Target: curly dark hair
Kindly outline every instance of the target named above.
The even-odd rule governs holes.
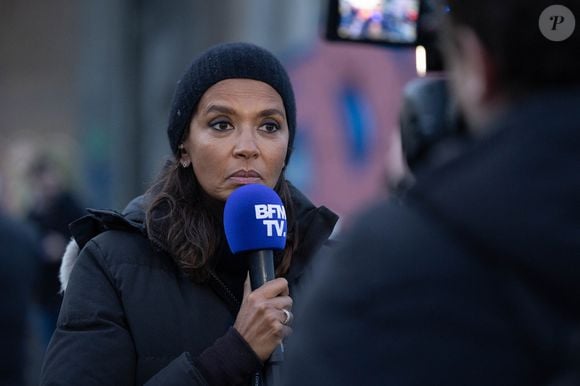
[[[209,197],[205,192],[190,168],[183,168],[176,159],[168,161],[157,178],[147,192],[146,223],[150,240],[156,244],[161,245],[169,252],[176,263],[190,278],[197,282],[201,282],[207,279],[209,266],[212,257],[226,241],[223,226],[223,203]],[[294,210],[287,181],[282,173],[274,189],[280,197],[286,209],[288,224],[287,241],[285,250],[275,252],[276,261],[280,261],[276,269],[276,275],[281,276],[287,273],[297,242]]]

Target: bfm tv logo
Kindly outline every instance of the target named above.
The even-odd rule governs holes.
[[[274,230],[276,231],[276,236],[281,237],[286,237],[286,232],[284,231],[284,227],[286,220],[286,215],[284,206],[275,204],[258,204],[254,206],[255,212],[256,220],[263,220],[263,224],[267,227],[267,236],[272,238]]]

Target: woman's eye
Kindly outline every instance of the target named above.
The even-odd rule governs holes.
[[[216,130],[220,131],[224,131],[232,129],[233,127],[229,122],[225,121],[218,121],[220,122],[215,122],[210,124],[211,127]]]
[[[263,130],[269,133],[272,133],[278,131],[280,128],[278,124],[274,122],[270,122],[263,124],[262,127]]]

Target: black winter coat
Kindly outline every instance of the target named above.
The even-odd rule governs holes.
[[[91,211],[91,215],[73,224],[72,230],[76,240],[83,248],[74,266],[65,293],[57,328],[47,351],[41,377],[42,385],[207,385],[207,380],[196,359],[204,352],[205,364],[225,373],[216,382],[226,384],[247,383],[260,366],[257,356],[232,327],[238,310],[232,299],[232,293],[217,276],[205,283],[195,283],[183,274],[168,254],[153,246],[145,235],[144,215],[138,200],[127,210],[124,216],[108,211]],[[292,293],[313,256],[328,238],[338,217],[324,207],[315,208],[298,190],[291,189],[300,231],[299,242],[287,277]],[[71,260],[66,258],[63,267],[70,268]],[[60,272],[66,285],[66,273]]]
[[[352,234],[346,238],[327,264],[316,271],[295,311],[298,321],[288,348],[286,385],[394,385],[401,386],[450,385],[465,386],[580,385],[580,88],[573,92],[539,95],[521,103],[505,114],[474,147],[449,163],[420,176],[403,203],[381,203],[361,217]]]

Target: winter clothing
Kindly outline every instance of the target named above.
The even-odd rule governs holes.
[[[70,192],[61,191],[49,200],[33,207],[27,215],[28,220],[34,224],[41,238],[56,237],[62,240],[63,247],[70,238],[69,224],[85,214],[77,199]],[[55,328],[62,298],[59,292],[59,286],[58,275],[61,262],[45,255],[41,262],[35,285],[35,300],[39,307],[39,315],[42,320],[42,342],[45,348]],[[57,256],[63,253],[59,251]]]
[[[257,80],[266,83],[276,90],[281,97],[284,105],[289,131],[289,140],[286,164],[288,164],[293,144],[296,125],[296,108],[293,90],[287,72],[277,58],[265,49],[249,43],[228,43],[215,46],[209,49],[196,58],[177,85],[172,104],[167,131],[171,148],[174,154],[179,154],[179,146],[188,127],[199,101],[207,89],[222,80],[238,78]]]
[[[37,237],[30,228],[14,220],[0,210],[0,311],[2,315],[0,319],[0,378],[0,385],[23,385],[26,366],[26,354],[25,350],[28,345],[27,332],[28,310],[31,303],[34,276],[37,272],[41,251]]]
[[[308,293],[296,309],[297,320],[286,363],[287,385],[512,385],[580,385],[578,358],[580,353],[580,144],[580,88],[570,92],[555,92],[528,98],[505,113],[470,150],[452,161],[418,178],[418,184],[410,190],[404,204],[382,203],[364,215],[337,253],[309,282]]]
[[[44,385],[68,384],[123,385],[226,385],[247,384],[261,366],[259,358],[232,326],[238,311],[247,265],[223,247],[216,256],[216,263],[207,282],[197,283],[185,276],[161,245],[153,245],[147,237],[141,198],[131,204],[124,216],[108,211],[91,211],[91,215],[73,224],[72,231],[82,250],[75,264],[71,263],[71,254],[66,256],[62,267],[74,265],[66,290],[57,329],[49,347],[41,377]],[[315,208],[296,188],[291,188],[299,229],[299,243],[287,276],[292,294],[314,254],[328,238],[338,217],[324,207]],[[64,267],[60,275],[66,282],[68,275]]]

